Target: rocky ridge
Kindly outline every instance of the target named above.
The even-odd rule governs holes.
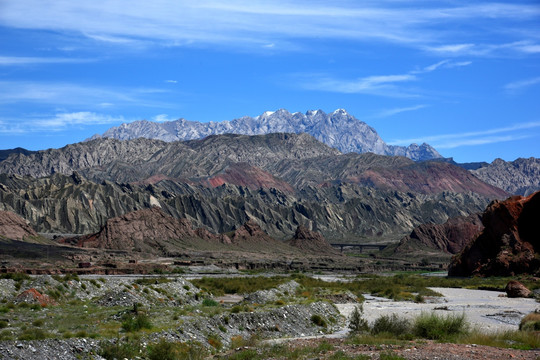
[[[328,114],[320,110],[314,111],[310,110],[304,114],[297,112],[292,114],[286,110],[281,109],[274,112],[268,111],[259,116],[253,118],[247,116],[229,121],[203,123],[182,119],[161,123],[157,123],[144,120],[134,122],[109,129],[102,135],[96,135],[90,139],[102,137],[129,140],[142,137],[167,141],[174,141],[200,139],[208,136],[229,133],[251,135],[257,135],[273,133],[308,133],[320,141],[345,153],[352,152],[362,153],[369,152],[384,155],[405,156],[417,161],[438,158],[442,156],[433,148],[425,143],[421,145],[413,144],[407,147],[387,145],[380,137],[374,129],[341,109]]]
[[[16,240],[21,240],[38,237],[38,235],[32,227],[22,218],[16,214],[12,212],[8,211],[0,211],[0,238],[4,237],[4,238]]]
[[[401,238],[421,223],[442,223],[450,217],[482,211],[490,200],[473,193],[458,194],[446,192],[430,195],[409,193],[365,187],[355,184],[338,184],[319,187],[307,186],[295,194],[289,194],[276,189],[250,189],[245,187],[226,184],[213,188],[165,179],[151,184],[123,184],[107,181],[96,183],[75,174],[68,176],[59,174],[39,179],[10,175],[0,174],[0,210],[11,211],[23,217],[33,225],[37,231],[45,233],[78,234],[97,233],[107,220],[137,210],[159,206],[164,213],[177,218],[188,218],[195,228],[202,227],[218,234],[233,231],[250,219],[255,219],[265,232],[277,239],[290,239],[299,225],[321,233],[329,240]]]
[[[170,179],[191,183],[218,186],[226,182],[235,185],[246,185],[252,189],[274,187],[285,192],[291,192],[305,187],[344,182],[385,189],[428,194],[450,191],[459,193],[474,192],[492,199],[507,197],[507,192],[482,182],[465,170],[450,164],[439,162],[428,162],[416,163],[404,157],[391,157],[372,154],[342,154],[305,134],[273,134],[257,136],[233,135],[210,136],[202,140],[168,143],[156,140],[140,139],[125,141],[102,139],[67,146],[61,149],[52,149],[28,155],[14,154],[0,164],[0,172],[8,174],[27,175],[34,177],[43,177],[58,173],[70,175],[75,171],[94,181],[136,182],[143,183],[149,179]]]
[[[305,252],[309,252],[319,254],[326,254],[337,255],[338,253],[324,238],[319,232],[311,231],[305,227],[300,225],[296,230],[295,234],[291,239],[287,241],[288,244],[301,250]]]
[[[532,158],[519,158],[513,161],[509,162],[499,159],[494,160],[492,163],[471,171],[478,178],[487,183],[505,190],[510,194],[523,195],[529,195],[536,191],[540,190],[540,159]]]
[[[393,253],[408,253],[422,251],[427,249],[439,251],[449,254],[457,254],[479,235],[484,228],[482,223],[480,214],[472,214],[468,216],[460,216],[451,218],[443,224],[423,224],[415,228],[409,236],[402,238]]]
[[[487,208],[481,217],[484,228],[481,234],[460,253],[453,258],[449,270],[449,275],[458,276],[480,275],[491,276],[506,276],[525,273],[536,275],[540,275],[540,234],[538,228],[538,219],[540,215],[540,191],[527,197],[515,196],[503,201],[493,201]]]

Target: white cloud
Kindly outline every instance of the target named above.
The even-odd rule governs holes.
[[[411,143],[429,143],[436,148],[453,148],[461,146],[467,146],[510,141],[522,139],[531,136],[529,133],[525,134],[519,131],[540,128],[540,121],[533,122],[521,123],[506,127],[489,129],[481,131],[447,134],[433,135],[415,138],[403,139],[395,140],[388,143],[392,145],[407,145]],[[506,133],[505,135],[499,136],[493,136],[491,135]]]
[[[299,80],[300,86],[306,89],[350,94],[355,93],[359,93],[393,97],[419,97],[418,90],[403,88],[400,84],[415,81],[420,79],[417,75],[433,72],[439,69],[461,67],[471,65],[471,61],[456,62],[448,60],[443,60],[439,62],[425,67],[420,70],[413,70],[405,74],[370,76],[351,80],[345,79],[338,79],[326,74],[301,74],[296,76]]]
[[[442,149],[450,149],[465,146],[485,145],[487,144],[514,141],[525,139],[531,137],[531,135],[508,135],[506,136],[500,136],[482,137],[470,139],[458,140],[442,142],[437,144],[435,148]]]
[[[416,80],[415,76],[410,74],[394,75],[371,76],[352,80],[340,79],[333,78],[329,76],[317,74],[305,75],[300,76],[302,82],[301,86],[306,89],[342,93],[359,93],[393,97],[410,97],[415,95],[403,89],[398,88],[395,84],[398,83],[408,82]]]
[[[119,105],[127,105],[136,103],[138,106],[151,107],[168,107],[169,105],[153,99],[153,94],[161,94],[166,91],[162,89],[121,87],[109,87],[87,86],[69,83],[22,81],[0,81],[0,104],[27,103],[35,103],[54,104],[59,107],[65,105],[90,107],[95,105],[102,107],[112,104]]]
[[[450,45],[446,45],[432,46],[426,48],[426,50],[433,52],[438,53],[441,55],[456,55],[456,54],[460,55],[465,53],[466,54],[470,52],[475,46],[474,44],[454,44]]]
[[[537,84],[540,84],[540,77],[534,77],[536,78],[532,78],[518,81],[506,84],[504,87],[508,92],[512,92],[513,93],[528,87],[533,86]]]
[[[126,121],[123,116],[115,116],[91,112],[85,111],[79,112],[62,112],[49,116],[20,118],[16,121],[12,120],[9,121],[5,120],[0,120],[0,133],[9,134],[20,134],[47,131],[59,131],[64,130],[78,126],[86,126],[121,123]]]
[[[112,116],[85,111],[83,112],[61,113],[49,118],[36,119],[32,121],[32,125],[43,129],[61,129],[75,125],[95,125],[116,123],[125,122],[124,116]]]
[[[384,110],[375,115],[375,117],[389,117],[400,113],[419,110],[424,108],[428,106],[428,105],[421,104],[419,105],[408,107],[396,108]]]
[[[3,1],[0,16],[0,25],[17,28],[49,30],[81,35],[93,40],[124,46],[131,46],[135,43],[143,41],[182,45],[195,43],[231,45],[253,49],[253,44],[259,44],[263,47],[288,39],[344,39],[395,42],[417,46],[431,46],[433,50],[444,53],[461,52],[474,44],[465,43],[460,39],[485,38],[485,33],[495,34],[530,28],[530,24],[538,19],[540,8],[534,4],[472,3],[437,3],[428,7],[423,2],[379,1],[360,2],[346,1],[325,2],[278,0],[270,2],[256,2],[244,0],[216,1],[158,0],[122,0],[102,2],[87,0],[57,0],[53,1],[31,0]],[[448,39],[456,41],[449,45],[443,45]]]
[[[174,119],[170,119],[168,115],[166,114],[160,114],[153,117],[152,120],[156,122],[164,122],[171,121]]]
[[[175,84],[179,82],[176,80],[165,80],[166,83],[170,83]]]
[[[94,60],[86,59],[60,58],[52,57],[49,58],[45,57],[22,57],[4,56],[0,56],[0,66],[26,65],[45,64],[73,63],[79,63],[90,62]]]

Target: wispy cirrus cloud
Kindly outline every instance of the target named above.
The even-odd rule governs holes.
[[[473,63],[469,61],[456,62],[448,60],[443,60],[420,69],[410,71],[404,74],[368,76],[355,79],[340,79],[327,74],[298,74],[294,75],[299,85],[303,88],[309,90],[325,91],[349,94],[356,93],[401,98],[412,98],[420,96],[418,89],[413,89],[409,87],[404,87],[403,84],[414,82],[421,79],[419,75],[433,72],[439,69],[445,69],[467,66]]]
[[[83,63],[95,61],[96,60],[88,59],[67,58],[49,57],[24,57],[4,56],[0,56],[0,66],[11,66],[24,65],[47,64],[51,64],[74,63]]]
[[[144,0],[122,0],[100,3],[88,0],[75,1],[65,0],[46,2],[38,0],[3,1],[0,24],[13,28],[48,30],[77,34],[90,39],[129,47],[143,40],[161,44],[222,44],[235,47],[249,47],[256,46],[278,48],[284,43],[294,43],[298,39],[342,39],[360,41],[379,41],[397,43],[415,47],[428,46],[443,53],[460,52],[486,38],[484,33],[503,34],[514,33],[516,28],[525,30],[539,18],[540,8],[536,4],[518,3],[507,4],[498,2],[472,3],[436,3],[428,6],[423,2],[370,1],[365,2],[336,1],[331,3],[307,1],[278,0],[270,2],[256,2],[244,0],[218,1],[159,0],[152,2]],[[469,44],[463,39],[479,39]]]
[[[126,121],[123,116],[114,116],[108,115],[85,111],[80,112],[58,113],[51,117],[33,119],[32,124],[38,128],[44,128],[52,130],[57,130],[76,125],[97,125],[117,123]]]
[[[469,57],[491,57],[498,56],[521,55],[540,53],[540,44],[538,44],[529,40],[522,40],[508,43],[490,43],[492,44],[481,43],[475,44],[471,43],[463,44],[441,45],[428,46],[424,47],[425,51],[441,56],[450,57],[471,56]]]
[[[30,116],[23,119],[11,120],[0,120],[0,133],[7,134],[16,134],[37,133],[45,131],[62,131],[77,126],[86,126],[110,124],[115,124],[130,121],[121,116],[115,116],[86,111],[78,112],[61,112],[46,116]]]
[[[395,140],[388,142],[392,145],[406,145],[412,143],[429,143],[436,148],[447,149],[465,146],[480,145],[492,143],[513,141],[528,138],[534,136],[528,132],[526,133],[521,131],[540,128],[540,121],[535,122],[530,122],[515,124],[511,126],[489,129],[481,131],[446,134],[433,135],[421,137]],[[505,134],[503,135],[496,135],[498,134]]]
[[[113,104],[126,105],[135,103],[139,106],[148,107],[167,107],[170,105],[153,98],[152,95],[159,95],[168,91],[156,88],[144,88],[114,87],[85,85],[63,82],[12,81],[0,81],[0,104],[33,103],[53,104],[56,106],[68,105],[73,106],[84,106],[88,108],[96,106],[112,106]]]
[[[374,116],[379,118],[388,117],[401,113],[406,112],[414,111],[422,109],[428,107],[428,105],[422,104],[408,107],[404,107],[389,109],[381,111]]]
[[[533,77],[535,78],[531,78],[517,81],[506,84],[504,87],[505,90],[510,93],[515,93],[525,89],[526,88],[539,84],[540,84],[540,77]]]
[[[367,94],[391,97],[416,97],[417,95],[395,84],[414,81],[417,79],[415,75],[410,74],[370,76],[351,80],[347,79],[338,79],[328,75],[322,74],[302,74],[294,76],[299,80],[298,84],[303,88],[307,90],[311,90],[333,92],[349,94],[356,93]]]

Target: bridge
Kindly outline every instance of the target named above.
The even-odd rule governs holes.
[[[360,244],[356,243],[352,244],[342,243],[330,243],[330,245],[336,248],[340,247],[339,248],[342,253],[344,248],[358,248],[360,253],[361,253],[366,249],[371,249],[382,250],[388,246],[390,244]]]

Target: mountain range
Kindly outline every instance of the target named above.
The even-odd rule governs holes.
[[[15,212],[31,222],[40,232],[81,234],[98,231],[107,219],[152,206],[159,206],[166,214],[179,218],[188,218],[196,227],[203,227],[216,233],[225,233],[253,218],[270,235],[282,239],[290,238],[299,225],[318,231],[330,240],[375,241],[400,238],[410,232],[414,226],[427,222],[443,222],[450,217],[481,211],[491,199],[507,197],[506,192],[483,182],[464,169],[445,162],[415,162],[404,157],[393,157],[371,154],[341,153],[306,134],[273,134],[254,136],[228,134],[181,142],[167,142],[142,138],[125,141],[103,138],[28,154],[14,153],[0,163],[0,209]]]
[[[204,123],[182,119],[160,123],[143,120],[130,123],[126,123],[108,130],[102,135],[94,135],[90,140],[102,137],[123,140],[128,140],[142,137],[167,141],[177,141],[199,139],[212,135],[231,133],[249,135],[259,135],[273,133],[308,133],[318,140],[345,153],[353,152],[360,153],[370,152],[381,155],[404,156],[417,161],[433,159],[442,157],[434,148],[427,144],[412,144],[406,147],[389,145],[384,142],[373,128],[341,109],[328,114],[321,110],[291,113],[283,109],[274,112],[268,111],[256,117],[242,117],[231,121],[211,122]]]

